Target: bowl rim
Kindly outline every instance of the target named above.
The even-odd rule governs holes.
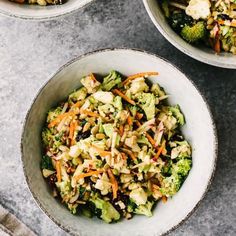
[[[175,35],[178,35],[179,38],[180,36],[175,32],[173,30],[173,35],[168,34],[162,26],[155,18],[154,14],[151,7],[150,8],[149,0],[142,0],[146,10],[153,23],[159,31],[165,38],[167,40],[175,47],[180,51],[196,60],[206,64],[222,68],[232,69],[236,69],[236,64],[230,63],[221,62],[220,57],[216,58],[217,59],[210,58],[204,57],[206,56],[200,55],[196,56],[194,52],[190,49],[188,49],[180,44],[175,40]],[[236,60],[236,56],[235,54],[235,58]],[[190,45],[193,47],[195,46]]]
[[[184,223],[197,209],[205,197],[212,183],[215,174],[217,161],[218,157],[218,141],[217,130],[213,116],[209,106],[204,95],[200,91],[193,81],[180,69],[175,65],[170,62],[166,59],[153,53],[141,49],[120,47],[118,48],[104,48],[88,52],[84,54],[77,56],[70,60],[59,68],[56,72],[52,74],[49,78],[41,87],[36,94],[31,103],[24,119],[22,131],[21,136],[20,146],[21,156],[21,162],[25,179],[30,193],[34,200],[37,205],[46,216],[53,222],[66,232],[72,235],[77,235],[75,236],[81,235],[78,233],[74,234],[70,228],[66,227],[56,219],[48,213],[47,209],[45,209],[40,202],[36,195],[31,188],[28,177],[26,174],[26,169],[24,163],[23,144],[24,136],[26,128],[27,121],[30,114],[31,110],[41,93],[51,80],[58,74],[70,65],[77,61],[81,60],[85,57],[96,54],[105,52],[118,51],[127,51],[141,53],[145,55],[151,56],[155,58],[160,59],[167,63],[168,65],[182,73],[185,77],[192,85],[196,89],[197,93],[201,96],[205,105],[210,116],[211,123],[213,130],[213,138],[214,136],[213,145],[213,149],[214,147],[213,154],[213,160],[214,160],[212,172],[208,180],[206,189],[205,190],[201,197],[190,212],[178,223],[170,228],[169,230],[161,234],[160,236],[163,236],[168,234],[176,229]]]
[[[81,7],[75,7],[74,9],[61,13],[63,14],[58,13],[54,15],[52,13],[52,16],[48,15],[49,16],[37,16],[37,17],[25,15],[15,13],[11,13],[0,9],[0,15],[13,18],[25,20],[37,21],[41,21],[52,20],[57,19],[61,17],[66,16],[75,12],[80,9],[82,9],[88,6],[94,2],[96,0],[88,0],[88,2],[83,5],[79,6]],[[44,7],[48,7],[46,6],[41,6]],[[64,6],[62,5],[61,5],[62,7]],[[15,4],[17,4],[16,2]]]

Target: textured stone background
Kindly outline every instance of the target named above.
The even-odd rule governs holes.
[[[230,236],[236,235],[236,98],[236,70],[229,70],[212,67],[196,61],[183,54],[167,42],[156,29],[147,15],[141,0],[98,0],[90,6],[73,14],[52,21],[40,22],[33,22],[0,16],[0,161],[0,203],[11,211],[40,236],[67,235],[46,217],[36,205],[27,188],[22,171],[19,146],[23,120],[33,98],[38,90],[58,68],[73,57],[96,49],[108,47],[124,47],[141,48],[166,58],[179,67],[194,81],[206,98],[210,106],[216,122],[219,138],[219,156],[216,174],[209,192],[198,209],[181,227],[174,231],[171,235],[191,236],[195,235]]]

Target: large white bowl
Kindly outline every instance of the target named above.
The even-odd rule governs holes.
[[[0,0],[0,13],[10,16],[14,17],[18,17],[26,19],[33,19],[37,20],[42,19],[49,19],[53,18],[70,13],[80,8],[93,1],[94,0],[69,0],[64,4],[60,5],[40,6],[38,5],[20,4],[15,3],[8,0]]]
[[[220,67],[227,68],[236,69],[236,56],[231,53],[223,53],[223,52],[218,55],[210,48],[203,46],[194,46],[188,43],[184,40],[176,33],[173,30],[168,23],[158,3],[158,0],[143,0],[146,9],[151,19],[162,35],[173,45],[181,51],[191,57],[202,62],[212,65]]]
[[[75,235],[88,236],[131,236],[161,235],[175,228],[189,216],[203,198],[211,182],[216,163],[217,149],[217,139],[211,114],[205,101],[193,83],[181,72],[175,67],[168,62],[154,55],[139,51],[127,49],[114,49],[94,52],[77,58],[73,60],[61,68],[45,85],[39,92],[32,105],[27,115],[22,136],[22,160],[25,174],[28,185],[33,196],[40,207],[52,220],[65,230]],[[137,216],[130,220],[124,220],[115,224],[107,224],[102,221],[95,218],[91,219],[73,215],[60,203],[53,198],[44,179],[43,179],[40,168],[41,152],[41,132],[46,116],[47,111],[54,106],[60,101],[64,100],[71,91],[81,86],[80,79],[84,76],[92,72],[104,75],[108,73],[111,69],[115,69],[125,75],[129,75],[144,71],[158,71],[160,75],[151,79],[153,83],[157,82],[164,87],[166,91],[170,96],[169,102],[172,104],[179,104],[186,118],[186,124],[183,129],[184,135],[191,144],[193,149],[193,167],[188,177],[179,192],[164,205],[161,201],[155,209],[153,217]]]

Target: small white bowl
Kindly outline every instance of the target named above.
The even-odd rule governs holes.
[[[2,0],[4,1],[0,1],[0,13],[4,14],[8,16],[17,17],[25,19],[40,20],[46,19],[50,19],[63,15],[70,13],[80,8],[93,1],[94,0],[69,0],[64,4],[60,5],[56,5],[40,6],[35,4],[29,5],[31,4],[20,4],[6,0]]]
[[[216,163],[217,151],[217,140],[215,128],[208,106],[200,93],[191,81],[181,72],[175,67],[168,62],[154,55],[139,51],[127,49],[113,49],[94,52],[79,57],[71,61],[64,66],[42,87],[34,101],[27,115],[24,126],[22,137],[22,160],[26,179],[31,193],[42,210],[56,223],[66,231],[74,235],[87,236],[91,235],[96,236],[130,236],[161,235],[174,229],[190,215],[203,198],[211,182]],[[41,150],[41,131],[46,118],[47,111],[59,102],[64,100],[71,91],[81,86],[80,79],[91,72],[104,75],[114,69],[125,75],[129,75],[141,72],[150,71],[158,71],[161,75],[150,78],[153,83],[159,83],[166,91],[170,95],[169,102],[172,104],[179,104],[186,118],[186,124],[182,130],[187,140],[191,143],[193,150],[193,166],[186,180],[178,193],[165,204],[160,201],[155,209],[153,217],[137,216],[130,220],[126,220],[113,224],[107,224],[100,220],[95,218],[90,219],[83,217],[73,215],[60,203],[53,198],[47,184],[42,175],[40,170]]]
[[[184,40],[175,32],[173,30],[168,23],[159,5],[159,0],[143,0],[146,9],[151,19],[157,28],[164,37],[174,46],[184,53],[191,57],[204,63],[220,67],[227,68],[236,69],[236,55],[229,53],[223,52],[217,55],[214,50],[203,45],[201,46],[194,46],[188,43]]]

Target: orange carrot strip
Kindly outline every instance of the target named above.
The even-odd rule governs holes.
[[[85,110],[81,110],[80,113],[82,114],[86,114],[86,115],[99,118],[100,117],[99,114],[96,113],[91,111]]]
[[[94,145],[91,146],[99,153],[99,155],[104,157],[105,156],[111,155],[111,152],[102,150],[102,149]]]
[[[118,184],[118,183],[112,171],[111,170],[111,169],[106,170],[108,171],[109,178],[111,179],[113,194],[113,199],[116,199],[117,198]]]
[[[139,73],[132,75],[128,77],[127,78],[126,80],[121,83],[124,85],[128,83],[128,82],[137,78],[150,76],[154,76],[160,74],[157,72],[142,72],[144,73]]]
[[[132,151],[131,151],[127,149],[122,148],[122,151],[129,155],[134,162],[136,159],[136,158]]]
[[[135,105],[135,102],[128,97],[119,90],[118,89],[114,89],[113,92],[121,97],[129,103],[133,105]]]
[[[61,163],[58,159],[56,162],[56,171],[57,181],[60,182],[61,182]]]
[[[142,113],[137,112],[136,115],[136,117],[138,120],[142,119],[143,115]]]
[[[52,121],[48,124],[48,128],[52,128],[53,127],[59,123],[60,123],[61,120],[66,117],[72,115],[72,116],[76,114],[75,112],[66,112],[68,113],[64,113],[59,115]]]
[[[77,102],[70,107],[72,108],[80,108],[83,103],[82,101],[79,101]]]
[[[154,157],[154,159],[158,159],[160,155],[165,147],[166,140],[165,142],[165,139],[162,143],[161,147],[159,148],[157,153]]]
[[[221,25],[229,25],[223,20],[218,20],[218,23]],[[236,22],[230,22],[230,25],[228,26],[235,27],[236,27]]]
[[[147,133],[145,133],[146,138],[147,138],[154,148],[156,148],[155,144],[155,140],[151,137],[152,136]],[[141,125],[139,121],[136,121],[137,126],[140,127]]]
[[[131,126],[133,123],[132,119],[129,113],[127,120],[128,125]]]
[[[87,173],[83,173],[75,177],[76,180],[83,179],[81,178],[89,177],[95,175],[97,175],[104,172],[104,170],[97,170],[95,171],[91,171]]]
[[[119,133],[122,138],[124,131],[124,127],[125,126],[121,125],[119,127]]]

